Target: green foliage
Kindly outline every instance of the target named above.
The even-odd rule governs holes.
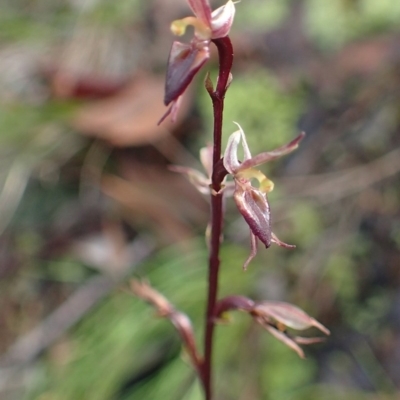
[[[107,299],[71,333],[70,344],[72,349],[68,362],[60,367],[49,360],[49,373],[48,380],[45,384],[45,395],[55,399],[65,400],[94,399],[111,399],[127,379],[165,358],[170,359],[159,372],[135,386],[132,392],[127,390],[123,398],[128,400],[144,396],[156,399],[165,397],[165,393],[177,394],[183,391],[189,379],[186,399],[194,400],[199,398],[198,382],[189,383],[194,371],[179,357],[180,345],[177,336],[169,321],[155,318],[153,308],[127,293],[114,293]],[[169,249],[155,256],[142,267],[146,278],[178,308],[190,316],[198,332],[203,322],[206,253],[204,249],[192,254],[179,254],[176,249]],[[219,342],[216,360],[217,365],[223,365],[235,344],[241,340],[246,324],[234,324],[227,335]],[[228,293],[245,292],[248,280],[244,278],[240,267],[233,265],[225,270],[222,282],[223,290]],[[222,256],[227,265],[233,264],[239,253],[244,258],[243,252],[232,248]]]
[[[383,32],[393,28],[397,27],[400,16],[400,3],[389,0],[367,0],[351,1],[339,0],[326,2],[322,2],[318,0],[308,0],[306,9],[307,15],[306,22],[306,26],[310,35],[313,39],[323,50],[336,49],[348,41],[363,37],[369,34]]]
[[[20,103],[10,104],[0,104],[0,119],[1,141],[2,145],[14,145],[18,144],[22,145],[30,142],[37,132],[42,130],[45,126],[57,121],[57,125],[61,123],[71,116],[76,106],[70,103],[60,103],[52,102],[46,105],[42,105],[38,106]]]
[[[265,361],[262,366],[262,374],[263,394],[265,397],[269,396],[275,400],[282,400],[286,399],[309,382],[313,380],[317,372],[317,368],[316,361],[311,359],[303,360],[298,357],[294,352],[288,351],[287,347],[276,341],[273,337],[265,335],[263,338],[264,346],[264,357]]]
[[[249,0],[236,4],[237,12],[235,18],[235,23],[233,29],[233,35],[236,32],[245,32],[272,29],[278,25],[287,15],[288,8],[287,6],[290,0],[273,1],[257,0]]]
[[[291,228],[291,240],[296,242],[296,245],[307,247],[313,244],[323,228],[321,217],[318,211],[311,203],[303,201],[299,201],[290,208],[288,219],[290,217]]]
[[[230,134],[238,128],[232,122],[238,121],[246,134],[250,149],[254,153],[270,150],[288,142],[297,134],[295,126],[302,108],[303,100],[301,93],[291,93],[290,96],[281,89],[276,79],[265,70],[246,71],[246,74],[234,74],[233,81],[225,102],[223,137],[225,144]],[[208,93],[202,90],[199,94],[201,109],[208,127],[207,132],[212,132],[212,110],[209,106],[209,98]]]
[[[295,395],[289,396],[285,399],[290,400],[318,400],[322,399],[327,400],[342,400],[344,395],[347,400],[375,400],[375,394],[364,393],[356,390],[350,389],[343,391],[335,385],[325,385],[317,385],[309,386],[303,389],[298,391]],[[380,395],[380,400],[395,400],[397,395],[385,395],[384,394]]]
[[[97,3],[97,5],[88,11],[85,16],[89,21],[96,23],[101,23],[104,25],[118,26],[122,23],[131,23],[140,18],[145,7],[145,4],[139,0],[123,0],[116,3],[102,0]]]
[[[389,312],[392,300],[388,293],[378,289],[376,292],[370,296],[362,306],[356,304],[345,309],[347,311],[346,316],[350,324],[358,331],[372,336],[373,337],[377,335],[381,329],[386,316]]]
[[[348,304],[356,299],[357,291],[357,271],[354,264],[348,254],[333,253],[329,258],[327,262],[327,272],[329,281],[333,287],[339,298],[343,303]]]

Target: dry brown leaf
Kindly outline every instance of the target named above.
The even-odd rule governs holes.
[[[57,98],[68,99],[100,99],[112,96],[122,90],[126,83],[126,79],[121,78],[119,79],[103,76],[93,73],[79,75],[70,71],[59,69],[58,71],[56,67],[47,66],[46,68],[43,68],[43,73],[50,82],[51,85],[52,95]]]
[[[149,144],[169,134],[174,126],[168,118],[161,126],[157,126],[157,122],[165,113],[167,109],[164,105],[162,100],[164,96],[164,78],[144,74],[140,74],[131,81],[126,88],[111,98],[100,100],[89,104],[82,107],[73,122],[74,127],[84,134],[105,140],[115,146],[123,147]],[[182,102],[182,106],[178,114],[178,118],[175,125],[179,124],[187,113],[192,99],[190,92],[188,92]]]
[[[180,217],[176,212],[176,202],[165,196],[159,191],[150,189],[139,182],[133,182],[111,175],[105,175],[102,182],[102,189],[105,194],[120,203],[126,212],[126,218],[132,222],[134,226],[146,226],[155,231],[164,242],[171,243],[182,241],[192,237],[193,233],[189,225],[182,221]]]

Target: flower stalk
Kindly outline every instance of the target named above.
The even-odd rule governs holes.
[[[203,381],[206,400],[212,400],[212,363],[213,341],[215,322],[215,310],[218,292],[219,274],[220,261],[219,256],[221,242],[223,222],[223,214],[221,185],[224,178],[224,174],[219,174],[213,173],[211,181],[212,194],[211,195],[211,230],[210,247],[208,271],[208,289],[206,315],[206,324],[204,340],[204,350]],[[224,100],[229,83],[233,61],[233,48],[230,40],[227,35],[226,37],[212,40],[218,49],[219,61],[219,72],[217,84],[215,91],[209,91],[213,106],[214,116],[213,143],[213,172],[217,171],[217,167],[221,159],[221,152]]]

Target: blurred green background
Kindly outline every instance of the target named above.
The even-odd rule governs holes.
[[[170,322],[155,317],[152,308],[129,294],[128,280],[135,277],[144,277],[192,320],[201,347],[205,300],[207,253],[204,236],[208,218],[208,202],[184,178],[168,170],[170,163],[199,168],[198,151],[211,139],[212,107],[202,83],[207,69],[216,79],[216,58],[209,62],[192,85],[176,124],[155,125],[165,110],[162,102],[165,68],[173,37],[169,30],[170,21],[190,14],[185,0],[1,0],[0,13],[0,400],[65,400],[202,399],[202,392]],[[304,361],[244,315],[233,313],[231,323],[218,327],[215,354],[215,381],[218,400],[398,399],[400,395],[400,74],[400,3],[387,0],[246,0],[236,4],[237,13],[231,36],[235,50],[233,81],[226,98],[224,141],[236,128],[232,121],[238,121],[245,131],[253,154],[284,144],[302,130],[308,134],[296,152],[262,168],[277,186],[270,196],[274,232],[284,241],[298,245],[294,251],[274,247],[260,250],[246,273],[241,267],[249,252],[248,229],[229,198],[226,205],[225,240],[222,253],[221,295],[239,294],[258,299],[288,301],[302,308],[329,328],[333,334],[323,343],[306,347]]]

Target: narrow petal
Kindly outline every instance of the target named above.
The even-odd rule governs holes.
[[[257,252],[257,239],[255,235],[251,232],[250,231],[251,249],[250,253],[243,266],[243,270],[247,271],[248,266],[255,256],[256,256]]]
[[[213,157],[213,146],[210,144],[205,147],[200,149],[200,161],[206,172],[208,177],[211,177],[212,173]]]
[[[271,235],[271,241],[276,244],[280,246],[281,247],[291,249],[296,248],[296,245],[291,245],[286,243],[282,241],[272,232]]]
[[[174,122],[176,121],[177,115],[182,102],[182,95],[172,102],[170,110],[171,116],[171,121]]]
[[[229,0],[225,5],[219,8],[212,12],[211,18],[212,38],[215,39],[224,37],[228,35],[230,30],[233,23],[235,12],[235,7],[233,1]]]
[[[303,345],[309,345],[324,342],[326,339],[323,337],[302,337],[296,336],[292,339],[297,343]]]
[[[211,183],[210,179],[200,172],[192,168],[188,167],[178,166],[173,165],[168,167],[172,171],[177,172],[185,175],[192,185],[201,193],[206,195],[210,195],[210,183]]]
[[[261,323],[262,326],[277,339],[293,350],[298,354],[300,358],[305,358],[304,352],[303,351],[294,340],[293,340],[284,333],[269,325],[264,323]]]
[[[177,116],[182,100],[182,95],[175,100],[173,100],[170,106],[163,116],[160,119],[157,124],[160,125],[170,114],[171,116],[171,121],[174,122],[176,121]]]
[[[208,0],[188,0],[189,5],[193,12],[195,16],[201,20],[204,23],[211,27],[211,18],[212,20],[211,14],[212,16],[211,8],[209,4]]]
[[[241,134],[240,130],[231,134],[228,140],[224,155],[223,164],[226,169],[230,174],[234,175],[236,171],[240,165],[237,154],[238,146],[240,142],[241,138]]]
[[[293,140],[289,143],[274,150],[269,152],[264,152],[244,161],[241,165],[239,169],[242,170],[260,165],[269,161],[276,159],[293,151],[297,148],[301,140],[304,138],[305,134],[306,133],[302,132]]]
[[[251,159],[251,153],[249,148],[247,142],[244,132],[240,125],[238,123],[234,122],[238,127],[240,132],[242,143],[243,150],[244,154],[244,161]]]
[[[168,105],[179,97],[183,93],[198,71],[210,57],[209,46],[206,44],[202,47],[195,43],[186,44],[176,41],[172,45],[168,62],[165,90],[164,104]]]
[[[244,169],[241,167],[242,163],[238,159],[238,146],[241,141],[243,150],[244,160],[248,160],[251,159],[251,155],[244,132],[240,125],[238,123],[234,122],[238,126],[239,130],[231,134],[228,141],[224,155],[224,165],[226,169],[229,173],[234,175],[238,170]]]

